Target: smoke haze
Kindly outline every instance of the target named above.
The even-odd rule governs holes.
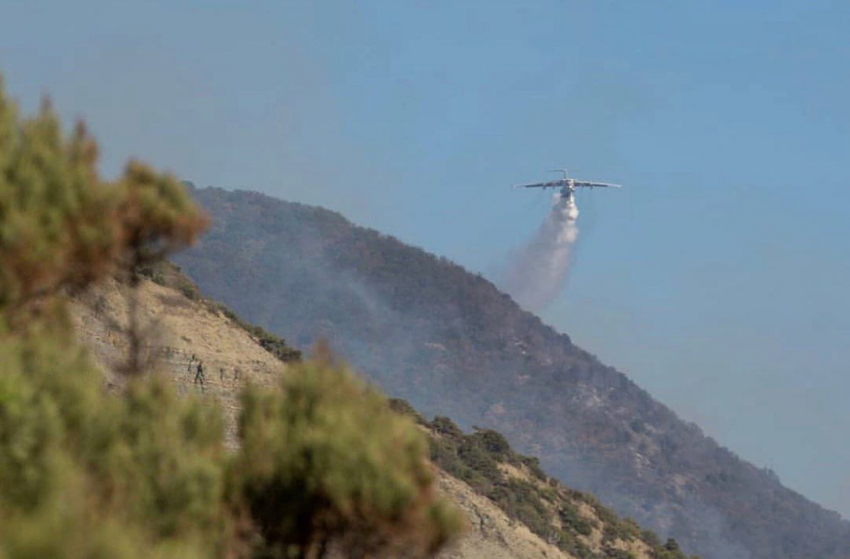
[[[576,224],[579,212],[574,199],[555,194],[552,200],[552,209],[533,238],[514,256],[504,277],[502,287],[522,306],[528,310],[536,312],[542,310],[554,300],[560,291],[569,273],[573,249],[578,236],[578,228]]]

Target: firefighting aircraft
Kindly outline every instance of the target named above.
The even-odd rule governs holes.
[[[559,188],[561,197],[569,201],[573,201],[576,188],[621,188],[621,185],[609,183],[586,181],[568,177],[568,169],[557,169],[549,172],[555,172],[562,173],[562,178],[548,182],[520,185],[515,186],[515,188]]]

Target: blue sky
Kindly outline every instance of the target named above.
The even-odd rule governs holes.
[[[837,1],[595,2],[315,2],[86,2],[86,9],[64,2],[0,0],[0,68],[10,92],[29,110],[48,92],[64,117],[84,116],[102,143],[103,170],[111,176],[134,154],[200,184],[255,189],[288,199],[320,204],[495,278],[511,252],[532,235],[547,211],[547,197],[508,189],[510,184],[546,178],[545,169],[571,166],[580,177],[624,183],[622,191],[579,194],[581,235],[569,284],[543,317],[745,458],[775,470],[786,484],[850,518],[850,364],[850,63],[850,3]]]

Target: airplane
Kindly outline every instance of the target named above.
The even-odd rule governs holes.
[[[568,177],[568,169],[557,169],[549,172],[559,172],[563,174],[562,178],[557,180],[539,183],[520,185],[515,186],[515,188],[560,188],[560,195],[569,202],[573,201],[576,188],[621,188],[621,185],[617,184],[587,181]]]

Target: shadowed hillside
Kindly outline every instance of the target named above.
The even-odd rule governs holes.
[[[303,347],[322,336],[391,395],[405,398],[425,414],[451,416],[467,429],[476,424],[503,432],[521,451],[540,456],[544,467],[569,485],[595,493],[604,502],[709,559],[771,558],[850,558],[850,523],[782,486],[773,474],[743,461],[654,400],[621,373],[605,365],[517,305],[486,280],[458,266],[379,233],[354,226],[338,214],[323,209],[278,201],[255,193],[206,189],[194,191],[197,199],[213,216],[213,228],[198,246],[177,259],[206,294],[226,303],[242,316]]]

